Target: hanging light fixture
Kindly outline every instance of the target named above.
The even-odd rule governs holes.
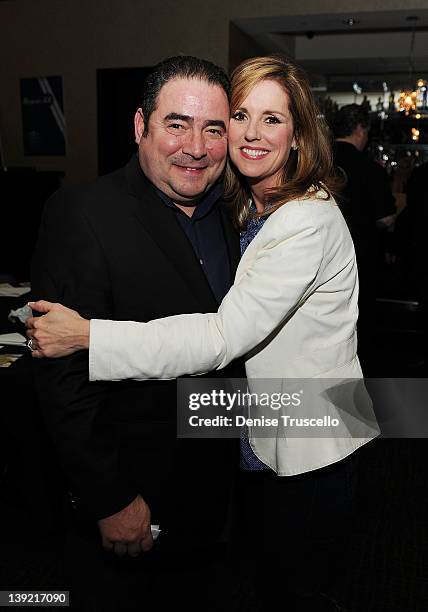
[[[402,112],[404,111],[406,116],[409,115],[410,111],[416,111],[417,91],[406,90],[402,90],[400,93],[398,102],[399,106],[399,111]]]
[[[398,109],[400,112],[404,112],[406,116],[409,115],[410,111],[416,111],[417,96],[418,92],[412,89],[405,89],[403,88],[399,95],[398,104]],[[411,34],[409,54],[409,82],[412,83],[412,77],[414,70],[414,60],[413,56],[414,54],[415,32],[415,27],[413,26]],[[407,18],[408,21],[418,21],[417,17],[412,16],[412,18]]]

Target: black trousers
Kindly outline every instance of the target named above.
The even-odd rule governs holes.
[[[72,513],[68,521],[68,534],[65,555],[65,574],[69,582],[71,608],[79,612],[137,612],[162,609],[168,606],[180,606],[189,610],[219,610],[228,598],[230,573],[227,568],[227,547],[224,536],[231,495],[236,480],[234,467],[238,462],[238,445],[235,440],[192,439],[180,441],[180,452],[170,458],[174,471],[165,460],[166,467],[140,483],[141,492],[151,508],[153,524],[160,523],[161,533],[152,550],[135,558],[118,558],[114,553],[103,550],[96,521],[79,520]],[[136,471],[136,479],[142,466],[151,464],[144,454],[145,444],[136,445],[124,468],[124,473]],[[159,449],[160,458],[168,455]]]
[[[171,550],[165,550],[161,543],[161,535],[151,552],[142,554],[137,558],[124,557],[120,558],[109,552],[102,550],[100,543],[97,539],[88,538],[80,528],[69,533],[66,560],[66,572],[69,582],[71,609],[77,612],[137,612],[174,609],[219,611],[233,609],[232,604],[229,605],[232,590],[231,575],[227,563],[227,552],[224,544],[217,543],[207,547],[191,548],[175,548]]]
[[[272,472],[241,472],[239,488],[239,499],[241,523],[240,528],[244,565],[251,574],[253,586],[259,601],[259,609],[274,610],[282,600],[294,612],[305,609],[303,601],[315,601],[320,594],[334,594],[347,564],[347,546],[354,521],[358,459],[355,453],[349,457],[330,466],[300,475],[288,477],[279,477]],[[307,608],[313,611],[325,609],[320,605],[318,609],[309,603]]]
[[[86,529],[82,524],[71,522],[66,550],[66,573],[69,582],[71,609],[80,612],[137,612],[182,607],[188,610],[266,612],[277,609],[279,601],[293,612],[307,611],[318,612],[325,609],[310,599],[322,593],[331,593],[346,569],[347,544],[353,523],[358,458],[354,455],[323,469],[292,477],[278,477],[272,472],[240,472],[233,506],[235,514],[231,531],[232,547],[226,541],[196,542],[187,547],[183,541],[160,536],[153,549],[137,558],[119,558],[101,548],[99,534],[94,524]]]

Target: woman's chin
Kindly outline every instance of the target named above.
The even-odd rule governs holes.
[[[255,179],[261,180],[267,176],[268,176],[268,173],[264,171],[260,168],[251,167],[251,165],[247,164],[236,164],[236,166],[239,171],[245,178],[250,179],[257,180]]]

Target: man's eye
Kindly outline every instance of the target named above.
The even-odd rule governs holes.
[[[280,123],[279,119],[276,117],[272,115],[273,116],[267,116],[265,121],[269,124],[276,124]]]
[[[179,130],[181,129],[185,129],[183,125],[181,125],[183,124],[173,123],[168,125],[168,128]]]
[[[232,116],[233,119],[237,121],[243,121],[245,118],[245,116],[243,112],[241,111],[236,111]]]
[[[214,136],[219,137],[223,136],[223,130],[222,130],[218,128],[209,128],[207,131],[209,134]]]

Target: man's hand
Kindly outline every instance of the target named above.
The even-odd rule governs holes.
[[[29,302],[29,306],[34,310],[40,313],[45,313],[44,316],[26,319],[27,336],[31,341],[32,357],[63,357],[89,347],[89,330],[90,322],[80,316],[78,312],[56,303],[41,300],[36,302]]]
[[[133,557],[138,556],[141,551],[149,551],[153,545],[153,540],[151,532],[151,520],[150,509],[141,496],[138,495],[129,505],[119,512],[113,515],[98,521],[98,525],[101,533],[103,547],[107,550],[113,550],[119,557],[128,554]]]

